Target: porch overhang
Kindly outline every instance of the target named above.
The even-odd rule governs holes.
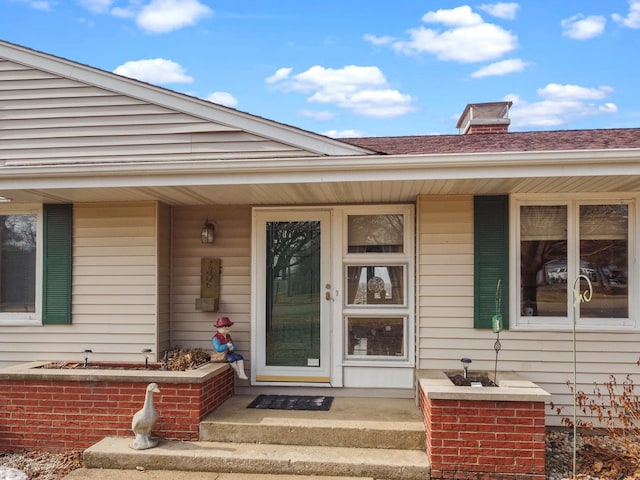
[[[6,162],[0,167],[0,195],[19,203],[43,202],[56,203],[157,200],[172,205],[222,204],[282,205],[293,204],[324,204],[414,201],[418,195],[449,194],[563,193],[576,192],[640,192],[640,149],[602,149],[588,150],[417,155],[371,155],[259,159],[200,159],[187,162],[159,162],[123,161],[115,163],[64,161],[28,163]]]

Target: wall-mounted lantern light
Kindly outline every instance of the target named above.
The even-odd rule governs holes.
[[[217,231],[217,226],[214,221],[213,223],[207,218],[201,231],[201,242],[204,244],[212,244]]]

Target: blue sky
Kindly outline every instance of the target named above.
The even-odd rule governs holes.
[[[399,135],[454,134],[457,119],[467,103],[513,100],[510,131],[640,127],[639,63],[640,39],[640,0],[524,0],[517,2],[477,2],[434,0],[0,0],[0,39],[206,99],[256,115],[334,137]]]

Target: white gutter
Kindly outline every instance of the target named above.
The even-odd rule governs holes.
[[[162,161],[98,163],[71,161],[36,162],[32,163],[7,161],[0,168],[0,189],[49,188],[165,186],[180,185],[230,185],[284,183],[307,183],[349,181],[380,181],[454,179],[466,179],[628,175],[640,175],[640,149],[600,149],[589,150],[411,155],[379,155],[336,157],[306,157],[248,160],[244,159],[203,159],[184,162]]]

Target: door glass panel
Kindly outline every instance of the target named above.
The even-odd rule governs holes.
[[[390,215],[348,215],[348,253],[363,253],[380,252],[399,253],[403,252],[404,234],[404,216],[401,214],[394,214]]]
[[[580,316],[594,318],[628,318],[628,205],[624,204],[614,205],[580,205],[580,274],[588,277],[592,283],[593,295],[590,301],[580,304]],[[586,281],[582,281],[581,292],[587,287]]]
[[[347,266],[347,290],[348,296],[347,301],[349,305],[391,304],[391,305],[404,304],[404,267],[399,265],[393,266],[374,266],[370,265],[366,266],[358,266]]]
[[[319,221],[279,221],[266,223],[266,302],[266,366],[291,366],[320,367],[320,258],[321,229]]]

